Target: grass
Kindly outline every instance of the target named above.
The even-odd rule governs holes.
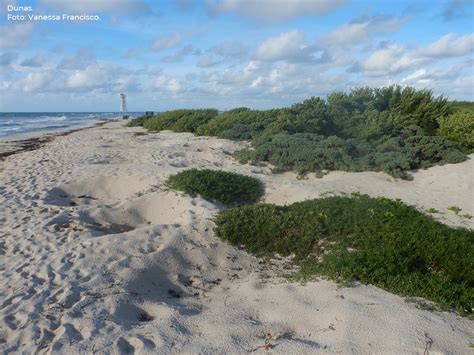
[[[190,169],[171,176],[167,181],[167,186],[174,189],[182,191],[193,196],[199,195],[208,201],[221,203],[228,206],[234,206],[258,202],[264,194],[263,184],[257,179],[252,177],[224,171]]]
[[[300,281],[323,276],[342,282],[356,281],[377,286],[402,296],[422,297],[438,304],[441,308],[455,310],[464,315],[472,315],[474,304],[474,233],[466,229],[451,228],[438,222],[400,201],[355,194],[349,197],[336,196],[296,203],[288,206],[278,206],[267,204],[245,206],[220,212],[215,219],[217,236],[235,245],[242,246],[248,251],[259,256],[271,256],[277,253],[283,256],[294,255],[293,259],[300,267],[300,271],[292,277]]]
[[[452,212],[456,214],[456,215],[460,214],[458,213],[462,211],[462,209],[460,207],[456,206],[450,206],[452,207],[448,207],[447,209]]]

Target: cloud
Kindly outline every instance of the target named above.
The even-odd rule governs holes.
[[[99,61],[89,65],[85,68],[81,70],[78,70],[68,76],[65,82],[66,90],[74,92],[88,92],[92,91],[99,92],[117,92],[123,90],[127,90],[136,89],[137,85],[136,82],[137,78],[134,78],[131,72],[127,69],[115,66],[108,62]]]
[[[377,16],[377,17],[357,19],[349,23],[339,27],[333,31],[321,38],[320,43],[327,45],[355,45],[367,40],[372,37],[383,35],[394,31],[400,28],[400,26],[407,20],[403,19],[395,18],[388,16]]]
[[[294,61],[307,61],[311,59],[312,48],[305,40],[305,35],[300,31],[295,29],[285,33],[283,33],[275,37],[271,37],[260,44],[256,51],[255,58],[259,60],[266,61],[291,60]]]
[[[0,41],[0,48],[4,49],[24,47],[29,44],[35,26],[35,22],[14,22],[6,25],[0,26],[0,32],[2,37]]]
[[[50,85],[51,81],[55,78],[52,72],[45,71],[38,72],[34,72],[28,73],[26,77],[19,83],[23,91],[28,92],[39,92],[43,91],[46,87]]]
[[[57,66],[58,69],[74,70],[81,69],[85,69],[87,66],[96,61],[92,48],[84,48],[77,51],[75,55],[65,56]]]
[[[46,56],[43,54],[38,54],[30,58],[23,60],[20,64],[21,66],[28,67],[42,67],[46,62]]]
[[[8,52],[1,55],[0,56],[0,66],[7,66],[11,64],[16,61],[18,57],[18,53]]]
[[[247,57],[248,51],[245,45],[239,41],[224,41],[219,44],[208,49],[201,57],[197,63],[198,67],[209,67],[220,64],[225,63],[225,64],[241,62],[245,58]]]
[[[176,0],[176,6],[179,10],[184,11],[188,11],[193,10],[195,6],[195,2],[192,0]]]
[[[441,15],[445,22],[468,18],[472,20],[473,13],[472,2],[469,0],[449,0],[445,5]]]
[[[182,34],[176,32],[166,36],[159,36],[154,38],[150,43],[150,49],[153,51],[157,52],[161,51],[175,47],[181,42],[183,38]]]
[[[455,34],[449,33],[440,38],[440,39],[425,47],[423,47],[419,50],[419,54],[426,57],[440,58],[441,57],[451,57],[462,56],[471,53],[474,49],[474,34],[470,34],[455,38]]]
[[[174,94],[180,93],[183,89],[183,85],[177,79],[165,74],[161,74],[152,80],[153,81],[149,84],[149,88],[154,91],[167,92]]]
[[[127,59],[131,59],[136,58],[139,56],[140,52],[140,48],[137,46],[133,46],[132,48],[131,46],[123,56],[123,58]]]
[[[195,51],[192,45],[186,45],[175,53],[175,54],[163,57],[161,60],[162,62],[171,63],[181,62],[186,56],[191,54],[195,52]]]
[[[303,16],[319,16],[324,15],[347,3],[347,0],[248,0],[244,1],[238,0],[207,0],[207,8],[210,13],[214,15],[224,13],[232,13],[238,16],[254,20],[261,20],[270,22],[279,21],[284,21]]]
[[[108,13],[137,15],[138,14],[148,14],[152,12],[147,3],[141,0],[84,0],[76,1],[54,0],[41,0],[40,5],[52,8],[56,10],[72,13]]]
[[[400,73],[400,72],[417,67],[425,62],[422,58],[417,57],[410,54],[401,46],[394,44],[389,44],[385,47],[374,51],[364,60],[357,63],[352,67],[352,71],[363,71],[366,75],[380,76]]]

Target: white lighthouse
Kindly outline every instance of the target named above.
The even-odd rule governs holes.
[[[129,117],[127,113],[126,95],[123,93],[121,93],[120,96],[121,101],[120,108],[119,118],[122,119],[128,119]]]

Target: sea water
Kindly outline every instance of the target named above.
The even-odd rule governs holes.
[[[115,119],[119,116],[117,112],[30,112],[26,113],[14,112],[5,112],[0,114],[0,138],[4,138],[21,134],[25,134],[37,132],[50,132],[73,129],[92,125],[98,121]],[[131,118],[138,116],[143,113],[129,113]]]

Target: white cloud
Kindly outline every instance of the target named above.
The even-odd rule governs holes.
[[[182,41],[183,37],[180,33],[176,32],[169,35],[156,37],[150,42],[150,49],[153,51],[157,52],[161,51],[175,47]]]
[[[29,73],[23,80],[20,85],[22,86],[22,90],[26,92],[41,91],[47,86],[48,86],[53,79],[54,78],[52,73],[46,71],[37,72]]]
[[[14,22],[6,25],[0,26],[0,31],[1,35],[0,42],[0,48],[4,49],[13,48],[18,48],[23,47],[29,44],[35,26],[35,22]]]
[[[151,12],[149,7],[143,0],[64,0],[41,0],[40,5],[67,12],[78,13],[91,13],[95,12],[118,13],[122,14],[133,13],[147,13]]]
[[[425,47],[420,48],[419,53],[420,55],[428,57],[449,57],[462,56],[472,52],[474,49],[474,34],[470,34],[466,35],[456,38],[454,34],[450,33],[445,35],[438,40]]]
[[[362,71],[369,75],[386,75],[398,73],[408,69],[416,68],[425,61],[410,54],[402,47],[394,44],[390,44],[384,48],[374,51],[364,60],[356,64],[354,69]]]
[[[76,54],[72,55],[65,56],[58,65],[58,69],[75,70],[80,69],[84,69],[92,63],[96,62],[96,59],[92,49],[90,48],[82,48],[77,51]]]
[[[193,53],[194,49],[192,45],[187,45],[182,48],[172,55],[166,56],[161,59],[162,62],[172,63],[181,62],[184,58],[185,57]]]
[[[201,56],[197,64],[200,67],[210,67],[219,64],[234,64],[242,61],[247,55],[247,50],[246,46],[239,41],[223,41],[217,45],[210,48]]]
[[[18,57],[18,53],[8,52],[1,55],[0,56],[0,66],[7,66],[11,64],[15,61],[16,61]]]
[[[278,21],[287,20],[303,16],[307,16],[324,15],[347,3],[347,0],[248,0],[244,1],[238,0],[207,0],[207,9],[213,14],[217,14],[229,12],[234,13],[239,16],[256,20],[273,21]]]
[[[266,61],[289,60],[301,61],[308,60],[310,47],[305,40],[305,35],[297,29],[293,30],[268,39],[261,43],[257,49],[255,57],[256,59]]]
[[[130,59],[137,58],[140,54],[140,48],[137,46],[132,46],[134,47],[130,47],[124,55],[123,58]]]
[[[21,66],[30,67],[41,67],[46,63],[47,59],[45,55],[43,54],[38,54],[30,58],[23,60],[20,64]]]
[[[359,44],[363,41],[365,41],[372,37],[378,36],[392,32],[398,29],[405,21],[405,19],[401,19],[384,16],[379,16],[367,19],[359,19],[347,24],[345,24],[337,28],[333,31],[322,37],[321,42],[326,45],[350,45]]]

